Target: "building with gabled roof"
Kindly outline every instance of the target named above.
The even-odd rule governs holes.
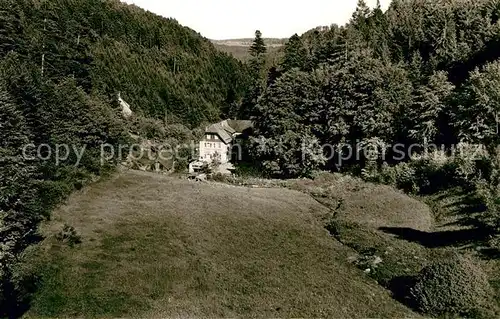
[[[205,128],[205,134],[199,145],[199,160],[205,162],[210,163],[216,160],[222,164],[229,163],[231,160],[232,149],[238,137],[242,135],[251,135],[253,128],[253,124],[251,121],[235,120],[225,120],[221,122],[213,124]]]

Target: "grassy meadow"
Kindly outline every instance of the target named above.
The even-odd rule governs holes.
[[[67,203],[56,211],[52,221],[42,227],[47,240],[30,252],[43,262],[29,265],[42,271],[40,288],[27,314],[27,318],[80,317],[100,318],[123,317],[308,317],[418,317],[415,313],[391,298],[390,293],[350,263],[358,253],[333,238],[324,226],[333,211],[306,193],[281,187],[240,187],[217,183],[195,183],[171,177],[129,171],[75,193]],[[83,242],[72,247],[55,239],[65,224],[73,226]],[[427,214],[424,208],[420,213]]]

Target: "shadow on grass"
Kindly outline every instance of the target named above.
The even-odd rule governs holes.
[[[426,232],[408,228],[386,227],[382,227],[378,229],[389,234],[395,235],[400,239],[412,242],[415,242],[427,248],[437,248],[453,246],[460,246],[473,243],[479,243],[487,241],[490,236],[493,232],[485,228],[478,228],[462,230],[437,232]]]
[[[13,273],[9,267],[5,267],[2,279],[0,282],[0,287],[2,288],[0,298],[0,318],[21,318],[30,310],[32,297],[39,287],[40,277],[35,273]],[[31,243],[36,244],[42,241],[44,238],[38,234],[33,234],[26,238]]]
[[[411,297],[410,290],[415,284],[416,280],[416,276],[400,276],[392,279],[388,284],[386,288],[392,292],[392,297],[399,302],[403,304],[416,311],[418,311],[415,303]]]
[[[15,285],[11,282],[4,283],[4,292],[6,296],[6,300],[4,301],[4,305],[0,305],[3,309],[0,309],[0,318],[7,318],[11,319],[18,318],[22,318],[30,310],[32,295],[36,292],[39,282],[37,277],[31,277],[29,278],[25,278]],[[22,291],[19,291],[19,287],[22,287]]]
[[[480,227],[484,226],[481,221],[477,217],[477,215],[486,212],[487,208],[480,198],[472,193],[464,193],[459,195],[455,201],[445,206],[446,209],[450,211],[454,215],[459,217],[459,220],[453,224],[458,225]]]
[[[500,250],[496,248],[493,248],[489,247],[491,248],[486,248],[481,250],[481,253],[485,259],[491,259],[489,260],[496,259],[500,259]]]

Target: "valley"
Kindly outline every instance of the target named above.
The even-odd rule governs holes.
[[[388,7],[359,0],[347,23],[340,25],[335,21],[283,40],[266,38],[266,34],[283,34],[273,30],[256,30],[253,38],[212,41],[202,35],[209,30],[195,30],[180,24],[166,7],[151,11],[117,0],[0,0],[0,318],[199,318],[203,317],[448,318],[500,318],[500,2],[496,0],[392,0]],[[295,7],[289,2],[286,8],[323,15],[322,6]],[[296,29],[279,23],[286,10],[272,18],[277,27]],[[221,12],[227,7],[210,3],[209,9]],[[248,28],[234,19],[230,28]],[[242,15],[226,14],[218,22]],[[236,4],[255,9],[254,2]],[[214,19],[205,12],[198,19]]]

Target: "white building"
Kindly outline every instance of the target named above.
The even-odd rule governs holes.
[[[241,151],[239,145],[235,145],[235,141],[237,137],[243,134],[247,134],[252,128],[252,121],[226,120],[219,123],[213,124],[209,126],[205,129],[205,137],[200,141],[199,148],[199,160],[205,162],[210,163],[216,160],[221,164],[229,163],[231,160],[233,152],[233,146],[235,152]]]
[[[120,105],[122,109],[122,114],[126,119],[130,118],[133,114],[132,109],[131,111],[130,105],[121,98],[121,93],[118,93],[118,100]]]

